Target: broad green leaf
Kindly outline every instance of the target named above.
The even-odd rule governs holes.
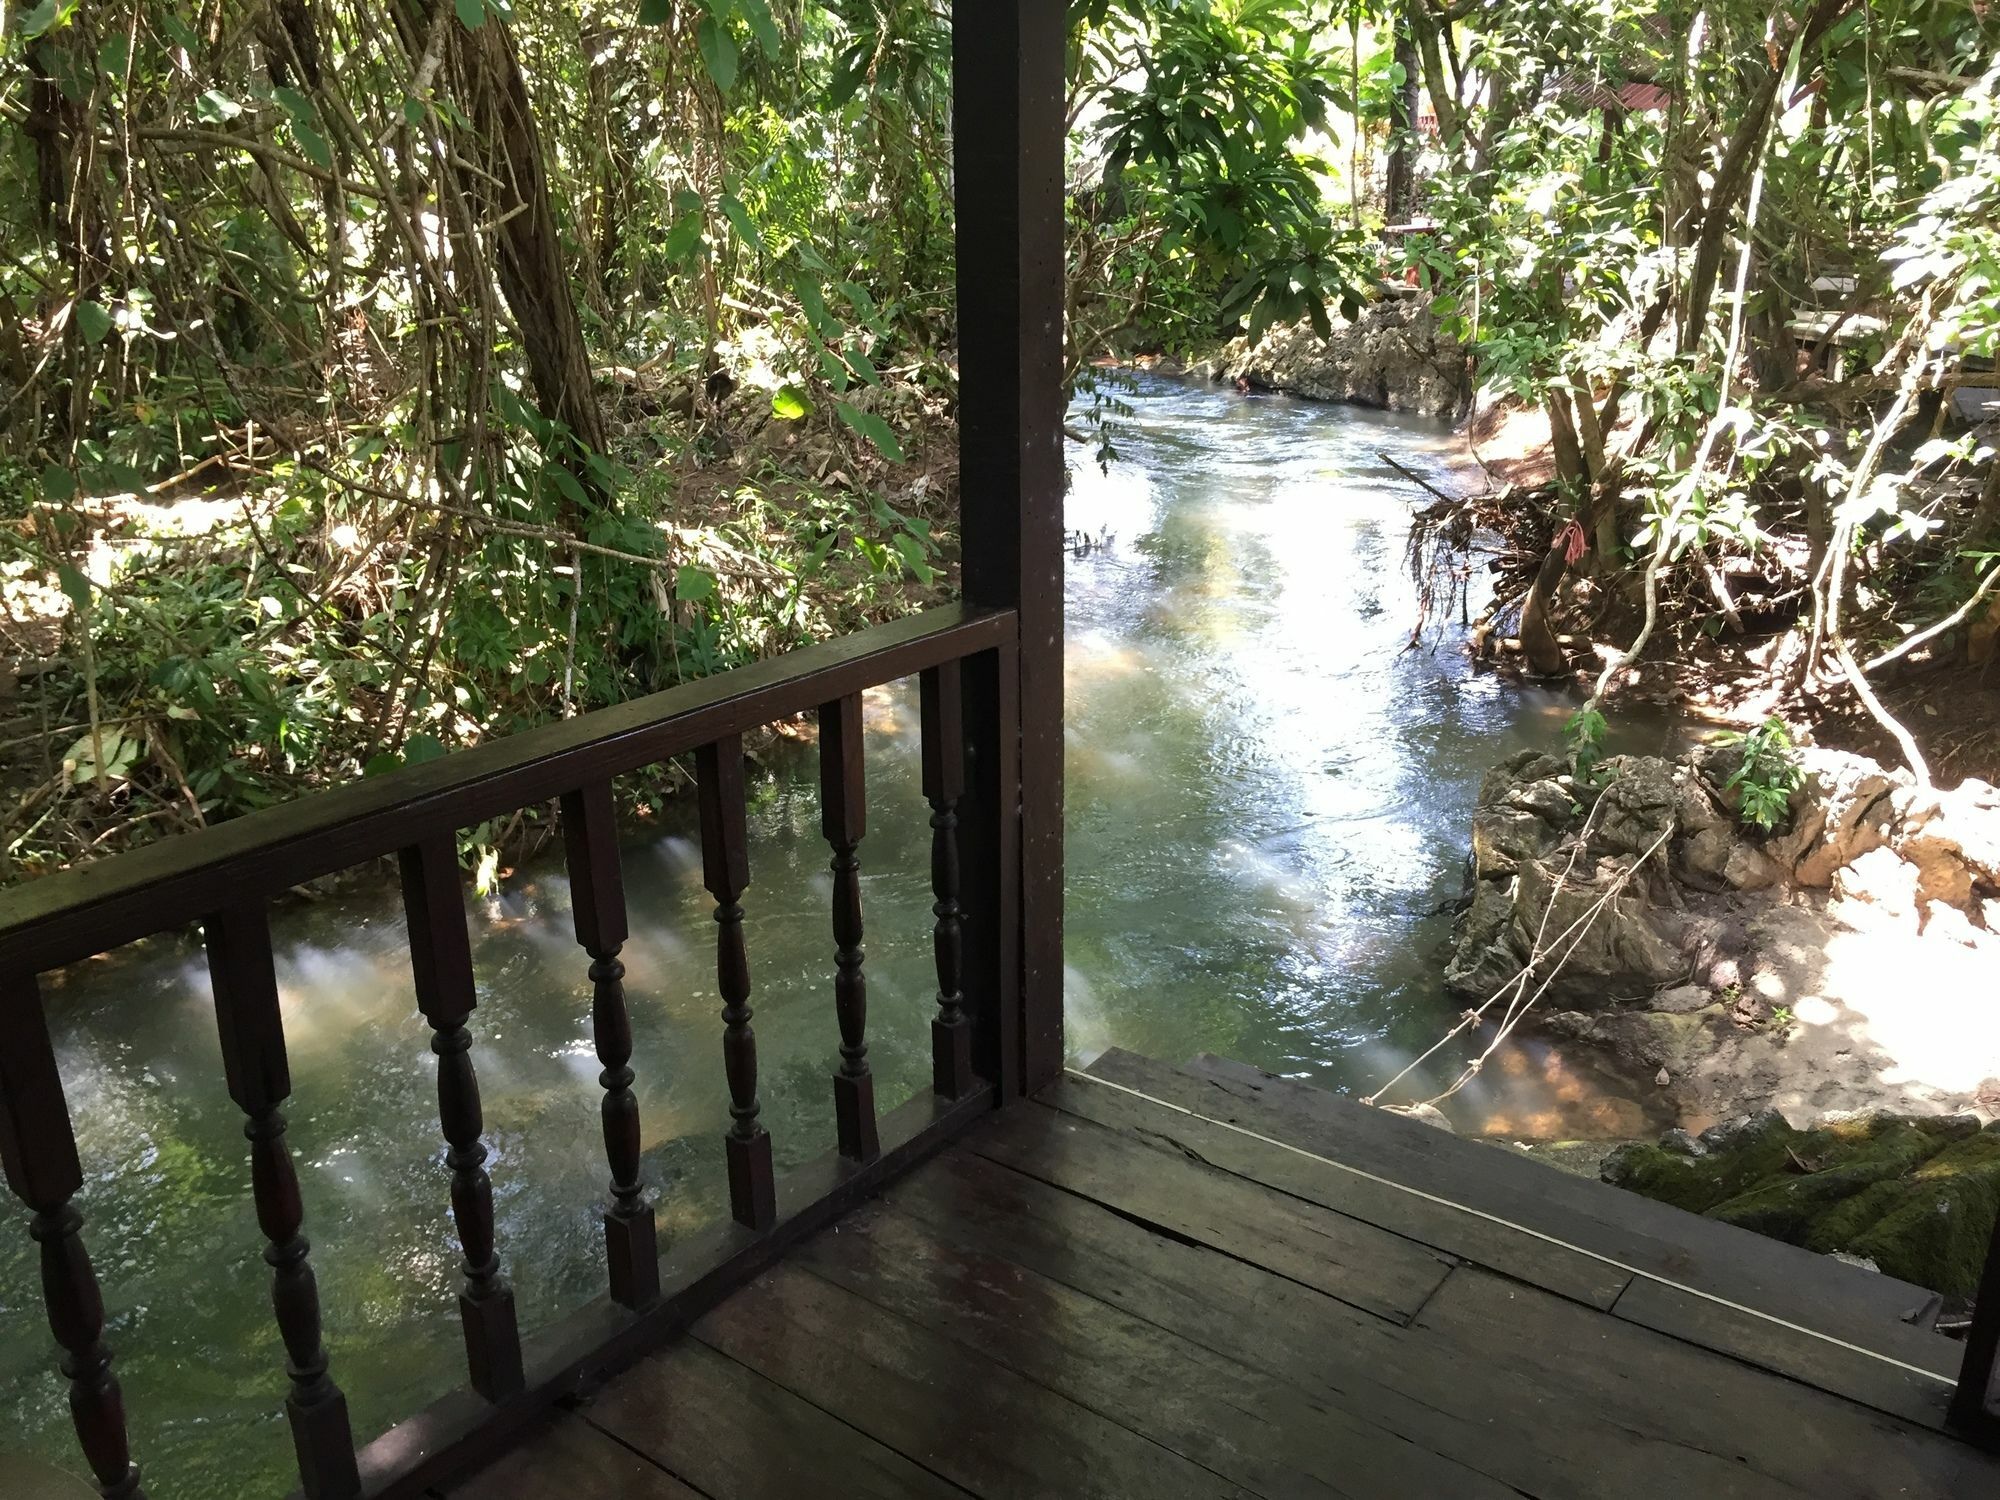
[[[719,90],[727,94],[736,82],[739,58],[737,46],[726,26],[711,16],[703,19],[697,30],[697,43],[706,68]]]
[[[809,414],[811,406],[802,393],[794,386],[786,385],[772,395],[772,415],[784,420],[796,420]]]
[[[115,321],[110,313],[93,301],[80,301],[76,306],[76,316],[79,327],[87,343],[94,345],[100,343],[111,332]]]
[[[99,52],[99,68],[106,76],[115,80],[123,80],[130,62],[130,38],[125,32],[119,32],[106,39]]]
[[[79,612],[87,611],[90,607],[92,598],[92,586],[87,576],[71,564],[58,564],[57,573],[60,586]]]
[[[852,370],[867,384],[873,386],[880,386],[882,382],[881,377],[867,354],[860,349],[857,344],[844,351],[844,357]]]
[[[331,170],[333,160],[329,144],[321,134],[309,125],[293,122],[292,133],[303,154],[311,161],[323,169]]]
[[[403,103],[403,114],[406,121],[410,126],[419,128],[424,124],[426,116],[425,107],[422,101],[412,96],[406,96]]]
[[[561,465],[550,464],[546,471],[564,497],[572,503],[580,506],[587,503],[587,495],[579,481]]]
[[[702,215],[696,211],[684,213],[675,223],[666,239],[665,250],[669,259],[677,263],[687,262],[701,247],[704,225]]]
[[[486,20],[486,8],[484,0],[455,0],[456,17],[467,30],[477,30]]]
[[[753,248],[761,250],[763,242],[757,227],[743,204],[732,195],[724,194],[720,201],[720,208],[745,243]]]
[[[637,23],[643,25],[666,25],[672,20],[673,12],[672,0],[640,0],[637,12]]]
[[[44,498],[61,504],[75,497],[78,488],[75,476],[67,469],[50,462],[44,465],[41,478]]]
[[[58,0],[44,0],[39,4],[20,14],[16,22],[17,33],[24,40],[36,38],[45,33],[55,22],[59,9]]]
[[[736,0],[766,56],[774,61],[779,60],[783,49],[782,39],[767,0]]]
[[[934,576],[934,571],[925,555],[921,542],[908,532],[899,532],[893,537],[892,546],[910,572],[921,584],[930,585]]]
[[[843,280],[840,284],[841,291],[862,321],[871,328],[880,331],[880,317],[875,302],[866,289],[851,281]]]
[[[852,383],[851,373],[846,364],[831,351],[820,346],[816,351],[818,365],[822,376],[837,393],[845,393]]]
[[[812,328],[823,337],[832,339],[840,334],[840,325],[830,315],[825,305],[822,290],[814,279],[802,276],[796,283],[795,290]]]
[[[204,121],[217,124],[224,123],[241,115],[243,111],[242,105],[218,90],[211,89],[201,94],[196,103],[196,115]]]
[[[175,14],[167,12],[159,16],[159,26],[175,44],[190,55],[202,51],[202,41],[199,35]]]
[[[403,761],[405,765],[416,765],[441,758],[447,754],[446,747],[433,735],[426,733],[417,733],[409,736],[404,743]]]
[[[686,602],[693,602],[707,599],[716,593],[716,580],[712,574],[703,569],[689,565],[683,565],[677,569],[675,594],[677,599]]]
[[[859,435],[867,439],[884,457],[900,463],[905,457],[900,443],[894,433],[883,419],[875,414],[863,411],[847,402],[840,402],[835,405],[837,413],[843,422]]]

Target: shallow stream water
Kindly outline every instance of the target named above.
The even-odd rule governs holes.
[[[1460,449],[1441,425],[1147,378],[1132,393],[1119,462],[1105,475],[1078,456],[1068,524],[1100,542],[1068,563],[1067,1002],[1073,1055],[1117,1045],[1176,1062],[1204,1050],[1366,1094],[1438,1039],[1457,1014],[1438,981],[1479,778],[1516,748],[1553,744],[1572,703],[1479,671],[1452,642],[1406,650],[1416,597],[1402,554],[1418,492],[1377,455],[1449,481]],[[79,1203],[105,1292],[138,1457],[155,1500],[221,1500],[283,1493],[290,1483],[282,1363],[250,1199],[241,1117],[225,1092],[205,967],[193,943],[167,938],[50,978],[46,994],[89,1181]],[[289,1111],[336,1375],[363,1440],[453,1384],[462,1352],[454,1295],[457,1270],[426,1028],[416,1013],[395,891],[374,888],[284,909],[275,929],[296,1096]],[[473,1023],[504,1264],[530,1329],[590,1299],[602,1285],[602,1158],[586,957],[574,942],[560,860],[540,860],[471,903],[480,1001]],[[688,808],[627,829],[628,968],[647,1171],[668,1241],[722,1215],[725,1105],[710,915]],[[755,785],[748,925],[764,1111],[783,1168],[831,1148],[835,1052],[826,862],[811,749],[780,745]],[[869,696],[869,832],[863,848],[872,1061],[883,1111],[927,1086],[931,973],[927,816],[919,790],[914,692],[908,683]],[[1461,1129],[1518,1138],[1634,1134],[1654,1123],[1644,1093],[1531,1043],[1503,1050],[1446,1108]],[[0,1229],[0,1444],[79,1466],[21,1215]],[[1411,1081],[1421,1097],[1450,1079],[1468,1053],[1443,1054]],[[1628,748],[1654,748],[1665,727],[1639,725]]]

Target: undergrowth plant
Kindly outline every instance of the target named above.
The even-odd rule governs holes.
[[[1738,799],[1737,816],[1741,822],[1769,834],[1789,817],[1791,798],[1804,785],[1804,773],[1787,726],[1775,715],[1748,733],[1730,732],[1718,737],[1717,743],[1741,747],[1741,757],[1737,768],[1724,784],[1724,793],[1736,792]]]

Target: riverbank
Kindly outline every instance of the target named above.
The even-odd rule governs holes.
[[[1773,1107],[1801,1126],[1847,1110],[2000,1116],[2000,1008],[1992,1004],[1991,975],[2000,969],[2000,791],[1975,781],[1946,794],[1921,792],[1908,777],[1844,752],[1799,751],[1793,778],[1745,764],[1741,745],[1706,745],[1678,759],[1614,757],[1586,770],[1547,754],[1518,755],[1487,777],[1472,824],[1471,890],[1445,974],[1448,985],[1491,1019],[1524,1013],[1541,1033],[1592,1050],[1633,1080],[1648,1080],[1688,1130]],[[1795,781],[1767,832],[1744,821],[1744,782],[1762,776]]]

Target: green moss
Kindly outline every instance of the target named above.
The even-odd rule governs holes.
[[[1870,1116],[1801,1132],[1772,1113],[1703,1136],[1701,1155],[1645,1143],[1621,1149],[1605,1162],[1605,1179],[1666,1202],[1817,1251],[1841,1251],[1871,1259],[1886,1273],[1942,1292],[1969,1294],[1976,1286],[2000,1203],[2000,1130],[1981,1131],[1971,1119]]]
[[[1869,1228],[1855,1236],[1844,1249],[1872,1259],[1886,1273],[1950,1294],[1969,1295],[1975,1293],[2000,1207],[2000,1133],[1986,1131],[1951,1146],[1928,1161],[1903,1184],[1900,1199]]]
[[[1806,1132],[1790,1131],[1779,1151],[1775,1169],[1746,1190],[1711,1207],[1708,1216],[1796,1244],[1806,1244],[1819,1218],[1874,1185],[1903,1177],[1939,1151],[1944,1142],[1908,1121],[1889,1117],[1876,1117]]]
[[[1609,1181],[1692,1212],[1704,1213],[1772,1178],[1785,1167],[1787,1153],[1803,1137],[1773,1111],[1723,1129],[1723,1143],[1698,1156],[1643,1143],[1623,1149],[1606,1161],[1603,1175]],[[1712,1131],[1703,1141],[1718,1137]]]

